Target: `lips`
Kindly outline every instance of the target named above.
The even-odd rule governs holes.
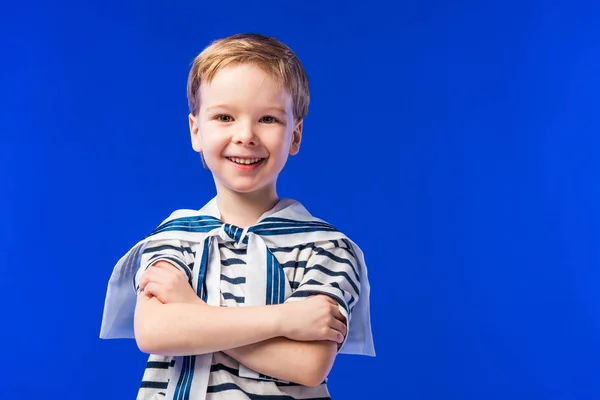
[[[231,157],[225,157],[229,160],[237,164],[244,165],[251,165],[256,164],[265,159],[263,158],[251,158]]]

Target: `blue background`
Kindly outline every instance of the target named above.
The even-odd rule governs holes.
[[[188,69],[195,55],[213,39],[239,32],[254,31],[276,36],[295,49],[311,76],[312,100],[300,155],[291,159],[280,179],[280,195],[299,199],[316,215],[333,223],[359,243],[366,253],[372,287],[372,319],[378,357],[339,356],[329,384],[334,399],[600,399],[600,298],[598,294],[600,221],[599,110],[600,2],[550,2],[404,1],[394,5],[376,1],[353,4],[340,1],[298,2],[264,1],[195,2],[174,0],[167,2],[72,1],[4,3],[0,11],[0,209],[0,273],[2,358],[0,392],[5,399],[134,399],[146,359],[131,340],[101,341],[98,337],[106,284],[115,261],[175,208],[199,208],[214,195],[212,180],[189,145],[185,88]]]

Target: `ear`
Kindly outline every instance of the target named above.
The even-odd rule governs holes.
[[[289,154],[291,155],[295,155],[299,152],[302,136],[303,124],[303,120],[301,119],[296,122],[296,125],[292,135],[292,140],[290,146]]]
[[[190,133],[191,137],[192,147],[196,152],[201,153],[202,151],[201,144],[201,140],[200,133],[198,125],[197,117],[190,113],[188,117],[189,119],[189,125]]]

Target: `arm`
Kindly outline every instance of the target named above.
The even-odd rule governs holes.
[[[139,290],[134,319],[135,339],[142,352],[172,356],[177,355],[202,354],[217,351],[230,347],[241,346],[272,338],[279,335],[279,324],[277,312],[266,313],[264,308],[232,309],[223,310],[206,304],[199,299],[191,286],[191,269],[194,263],[195,254],[190,243],[176,240],[167,240],[153,243],[146,248],[141,258],[139,271],[136,275],[135,287]],[[168,302],[174,304],[162,304]]]
[[[244,365],[260,373],[280,379],[310,386],[322,383],[331,370],[340,346],[334,342],[298,342],[284,338],[277,338],[241,348],[233,348],[224,352]],[[348,321],[352,307],[358,299],[360,286],[357,262],[349,244],[343,241],[318,243],[308,261],[299,287],[287,301],[287,304],[319,294],[325,294],[338,306],[343,321]]]
[[[145,249],[140,261],[140,267],[135,279],[135,287],[139,290],[134,319],[135,338],[139,348],[144,352],[171,356],[208,353],[231,347],[241,346],[272,338],[279,335],[279,315],[276,311],[267,313],[264,307],[241,309],[224,309],[207,305],[199,299],[191,286],[191,277],[195,256],[191,244],[177,240],[167,240],[158,242],[154,242]]]
[[[307,386],[317,386],[325,380],[333,365],[337,351],[338,343],[331,341],[321,341],[303,342],[291,340],[283,337],[279,337],[261,342],[224,351],[230,356],[242,364],[265,375],[275,377],[280,380],[288,381]]]
[[[246,345],[273,338],[282,334],[279,314],[282,306],[258,307],[231,308],[210,306],[198,299],[195,303],[183,303],[163,304],[155,297],[140,292],[136,308],[134,325],[136,341],[140,350],[147,353],[176,356],[180,355],[203,354]]]
[[[168,262],[159,261],[146,271],[140,281],[140,291],[136,308],[134,325],[137,344],[142,351],[155,354],[174,355],[202,354],[240,347],[280,336],[284,336],[301,341],[322,340],[342,341],[346,326],[341,321],[342,317],[337,306],[325,296],[317,296],[309,300],[287,304],[249,307],[217,307],[208,305],[199,299],[188,283],[186,275]]]

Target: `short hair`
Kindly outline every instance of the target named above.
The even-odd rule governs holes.
[[[210,82],[219,70],[228,66],[247,63],[255,64],[273,77],[288,90],[292,98],[294,119],[303,119],[308,114],[309,94],[308,78],[304,68],[297,56],[288,46],[273,37],[252,33],[243,33],[216,40],[204,49],[194,60],[188,77],[187,88],[187,94],[189,110],[192,115],[196,115],[199,111],[199,90],[202,82]]]

